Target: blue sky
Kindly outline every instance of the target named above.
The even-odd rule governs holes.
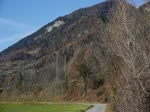
[[[0,0],[0,51],[1,51],[13,44],[22,38],[32,33],[44,25],[50,22],[60,16],[63,16],[72,12],[80,8],[87,7],[104,1],[106,0]],[[137,6],[143,3],[142,0],[134,0]]]

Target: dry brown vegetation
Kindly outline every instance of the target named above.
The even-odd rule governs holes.
[[[61,96],[61,100],[70,101],[106,102],[110,104],[110,108],[112,112],[150,112],[150,46],[149,48],[150,40],[150,12],[146,11],[150,3],[145,4],[139,8],[130,5],[124,0],[107,0],[107,1],[89,8],[78,10],[69,15],[57,19],[65,22],[65,25],[48,33],[42,33],[44,31],[47,26],[44,27],[34,34],[22,40],[10,48],[1,53],[0,62],[0,79],[1,77],[0,83],[3,87],[7,87],[9,81],[11,85],[17,85],[17,87],[11,86],[11,89],[5,90],[1,93],[1,99],[4,94],[4,99],[9,98],[9,94],[13,93],[10,98],[19,99],[23,98],[24,100],[27,98],[31,99],[46,100],[53,100],[52,96],[57,99],[57,97]],[[39,39],[32,41],[33,37],[43,34]],[[26,45],[30,42],[30,45]],[[20,82],[22,78],[22,84]]]

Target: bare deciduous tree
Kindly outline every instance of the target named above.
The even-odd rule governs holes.
[[[117,1],[117,7],[118,8],[114,9],[113,16],[114,14],[112,21],[108,24],[107,28],[108,36],[105,38],[103,38],[104,43],[108,43],[107,46],[108,50],[114,59],[114,55],[117,59],[112,63],[120,64],[115,69],[115,73],[119,72],[118,77],[116,84],[117,84],[117,89],[116,96],[114,100],[115,106],[115,110],[113,111],[122,112],[149,112],[149,110],[145,103],[147,98],[148,98],[149,94],[144,84],[145,82],[146,81],[142,79],[145,77],[149,78],[150,71],[149,67],[150,63],[150,54],[146,52],[144,42],[139,40],[139,38],[141,38],[139,33],[144,27],[140,22],[138,19],[139,14],[134,11],[135,9],[129,6],[124,0],[119,0],[121,1]],[[121,60],[120,59],[122,60],[117,62],[117,60]],[[109,30],[112,29],[111,31]],[[146,37],[141,37],[144,38]]]

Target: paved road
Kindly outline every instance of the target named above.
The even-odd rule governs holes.
[[[86,111],[87,112],[105,112],[106,106],[106,104],[94,104],[94,107]]]

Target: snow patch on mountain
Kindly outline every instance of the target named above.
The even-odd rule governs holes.
[[[47,27],[47,32],[51,32],[54,27],[58,27],[64,24],[64,22],[62,21],[57,21],[52,25]]]

